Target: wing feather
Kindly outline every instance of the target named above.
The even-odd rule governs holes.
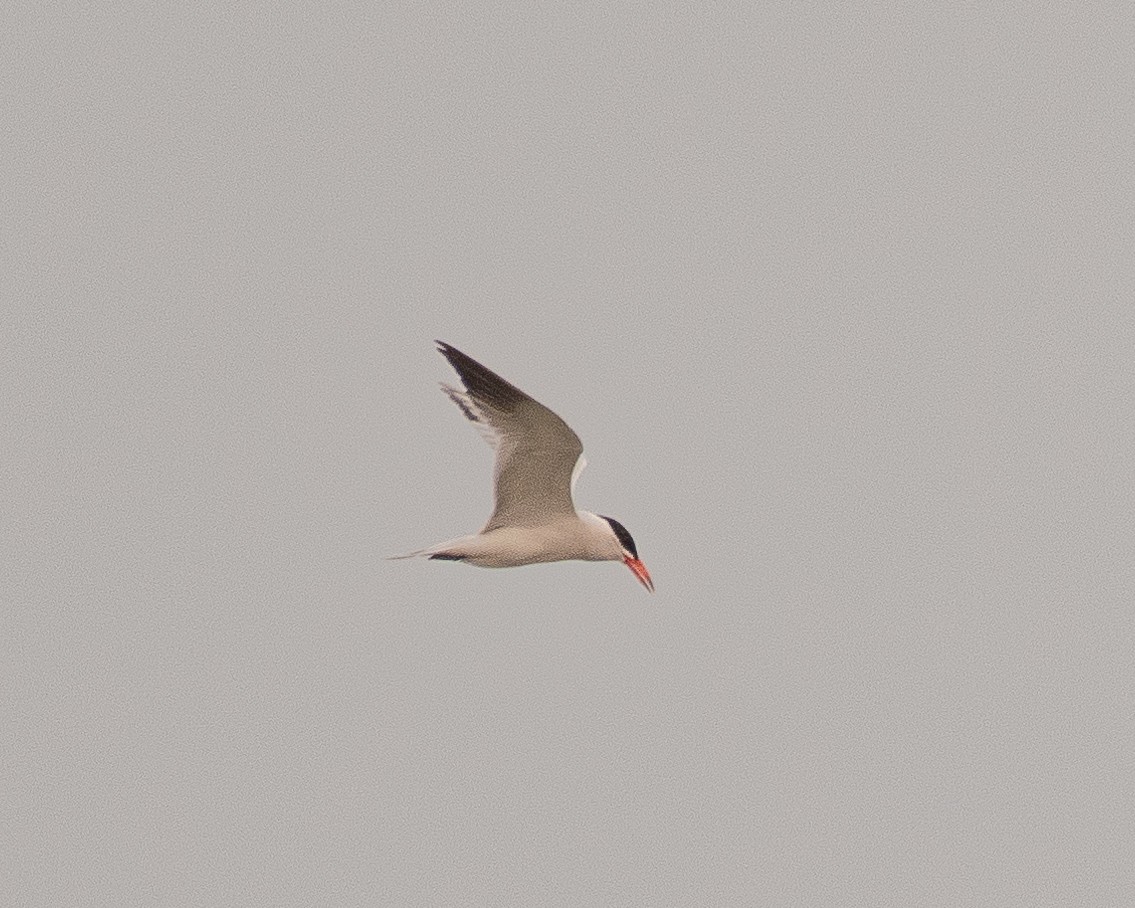
[[[572,489],[583,464],[582,445],[578,437],[558,415],[456,348],[439,341],[438,348],[454,368],[465,388],[464,393],[443,384],[443,390],[495,449],[494,478],[495,508],[482,532],[505,526],[525,526],[540,525],[559,515],[574,513]]]

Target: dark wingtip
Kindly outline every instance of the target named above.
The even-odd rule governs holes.
[[[459,364],[466,356],[462,351],[443,341],[435,340],[437,350],[460,375],[461,370]]]
[[[458,374],[467,391],[476,399],[487,402],[503,410],[510,410],[528,398],[523,392],[489,369],[460,350],[442,341],[436,341],[439,352],[443,355]]]
[[[438,352],[446,358],[456,371],[461,372],[460,364],[466,361],[472,362],[477,365],[470,357],[457,348],[445,342],[439,340],[435,340]]]

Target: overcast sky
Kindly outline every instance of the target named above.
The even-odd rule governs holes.
[[[0,439],[0,902],[6,905],[1135,905],[1133,454],[1135,375],[1135,87],[1132,20],[1124,4],[857,4],[693,5],[681,12],[650,5],[196,4],[14,4],[0,14],[6,99],[0,109]],[[454,378],[433,339],[460,347],[558,412],[582,436],[588,461],[576,503],[625,523],[658,587],[650,596],[620,564],[561,563],[494,572],[451,563],[382,559],[480,528],[491,510],[491,453],[436,385]]]

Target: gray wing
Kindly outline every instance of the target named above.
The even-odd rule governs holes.
[[[495,509],[481,533],[504,526],[531,526],[545,523],[552,517],[576,512],[572,501],[572,486],[584,464],[581,441],[571,428],[556,414],[456,348],[439,341],[438,348],[457,372],[466,390],[462,392],[443,384],[442,389],[483,434],[496,451],[494,470]]]

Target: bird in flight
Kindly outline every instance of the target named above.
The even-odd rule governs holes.
[[[509,567],[562,560],[623,561],[648,591],[655,590],[650,574],[638,555],[634,540],[624,526],[615,519],[575,508],[572,496],[575,482],[586,463],[579,437],[558,415],[450,344],[438,341],[438,350],[456,370],[465,391],[442,383],[442,389],[495,449],[494,478],[495,506],[487,524],[476,534],[462,536],[397,558],[421,557],[462,562],[483,567]]]

